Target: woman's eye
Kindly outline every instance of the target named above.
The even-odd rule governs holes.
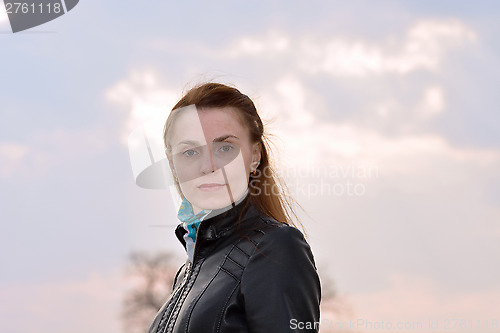
[[[195,155],[196,155],[197,152],[195,150],[191,149],[184,151],[183,154],[184,155],[187,157],[191,157]]]
[[[228,152],[232,150],[233,148],[233,147],[229,145],[225,145],[221,147],[220,150],[220,151],[224,152]]]

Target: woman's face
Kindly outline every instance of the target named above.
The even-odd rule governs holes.
[[[242,126],[236,113],[238,111],[232,108],[207,108],[197,111],[195,107],[189,107],[180,111],[171,129],[170,140],[172,151],[169,157],[171,167],[174,174],[177,178],[182,192],[185,197],[192,205],[195,214],[204,209],[211,210],[225,207],[241,198],[247,188],[252,164],[254,170],[260,161],[260,149],[258,145],[250,142],[248,130]]]

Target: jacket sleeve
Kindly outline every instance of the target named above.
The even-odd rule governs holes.
[[[247,322],[252,333],[317,332],[319,327],[321,288],[312,253],[308,244],[299,230],[289,226],[281,226],[264,235],[251,256],[242,276],[241,285],[241,293],[245,307]]]

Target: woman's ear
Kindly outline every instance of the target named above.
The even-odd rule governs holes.
[[[261,148],[260,143],[255,143],[252,147],[252,157],[250,167],[251,171],[255,171],[260,164],[261,158]]]

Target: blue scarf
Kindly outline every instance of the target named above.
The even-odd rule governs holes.
[[[194,251],[197,235],[197,231],[202,221],[209,215],[211,217],[226,211],[232,208],[237,204],[241,202],[249,193],[249,189],[247,188],[243,195],[234,203],[223,208],[215,210],[203,210],[197,214],[194,213],[191,203],[185,198],[182,200],[177,216],[180,221],[181,221],[184,228],[187,232],[183,237],[186,243],[186,249],[189,260],[193,262]]]
[[[196,241],[197,231],[199,226],[201,222],[211,211],[207,211],[203,210],[195,215],[191,204],[185,197],[182,202],[177,215],[178,219],[182,222],[184,229],[188,232],[184,235],[184,239],[186,243],[186,249],[188,257],[192,263],[193,260],[194,250],[194,245]]]

